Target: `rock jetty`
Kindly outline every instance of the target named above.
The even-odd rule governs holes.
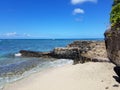
[[[27,50],[21,50],[19,51],[23,57],[50,57],[51,55],[50,54],[52,53],[48,52],[40,52]]]
[[[19,52],[23,55],[21,56],[28,57],[36,57],[51,58],[66,59],[70,59],[74,60],[74,64],[79,63],[83,63],[88,61],[99,62],[109,62],[108,57],[107,59],[107,54],[104,41],[74,41],[74,42],[70,44],[65,47],[61,47],[55,48],[51,51],[49,52],[38,52],[32,51],[22,50]]]

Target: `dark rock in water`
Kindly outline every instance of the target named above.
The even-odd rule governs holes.
[[[22,50],[19,52],[23,55],[21,56],[30,57],[46,57],[50,56],[51,53],[49,52],[39,52],[26,50]]]
[[[114,70],[119,77],[120,77],[120,67],[116,67],[118,66],[114,67]]]
[[[22,50],[19,52],[23,55],[21,56],[32,57],[41,57],[42,56],[42,52],[38,52],[30,51]]]
[[[105,40],[106,46],[108,57],[110,60],[111,61],[118,66],[120,66],[120,30],[117,30],[113,28],[110,29],[105,32]]]
[[[103,41],[74,41],[74,42],[70,44],[66,47],[56,48],[52,50],[54,51],[48,52],[40,52],[30,51],[22,50],[19,52],[23,55],[21,56],[32,57],[49,57],[61,59],[61,58],[64,59],[72,59],[74,60],[74,64],[79,63],[83,63],[87,61],[100,62],[104,62],[108,61],[106,62],[110,61],[108,60],[106,51],[105,44]]]

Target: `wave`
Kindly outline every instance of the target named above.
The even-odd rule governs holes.
[[[73,64],[73,60],[67,59],[58,59],[58,60],[51,62],[50,63],[51,66],[56,67],[62,66],[68,64]]]
[[[33,73],[43,71],[45,69],[51,68],[58,67],[68,64],[72,64],[73,62],[72,60],[66,59],[60,59],[54,60],[56,59],[51,59],[47,58],[49,59],[37,58],[25,58],[23,59],[28,59],[30,60],[19,61],[15,63],[11,64],[7,64],[7,65],[0,66],[0,88],[4,88],[3,87],[6,83],[10,83],[21,79],[28,76]]]
[[[15,56],[18,57],[22,56],[22,54],[20,53],[16,53]]]
[[[42,71],[46,69],[52,68],[59,67],[69,64],[73,64],[73,61],[68,59],[60,59],[54,60],[56,59],[52,60],[54,59],[45,59],[41,58],[36,60],[37,59],[32,58],[32,60],[23,61],[8,65],[0,67],[0,75],[1,73],[0,77],[1,75],[0,83],[0,87],[3,88],[3,87],[6,83],[10,83],[21,79],[28,76],[33,73]]]

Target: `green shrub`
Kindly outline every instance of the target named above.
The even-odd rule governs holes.
[[[120,3],[116,4],[116,5],[112,7],[112,10],[110,15],[110,19],[112,27],[118,24],[119,22],[120,24]]]

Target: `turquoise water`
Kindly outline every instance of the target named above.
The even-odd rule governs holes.
[[[41,70],[45,69],[62,65],[70,63],[72,63],[72,61],[70,60],[61,59],[61,60],[48,59],[38,58],[30,58],[20,57],[16,57],[15,54],[19,52],[21,50],[25,50],[42,51],[51,51],[53,48],[58,47],[63,47],[75,40],[53,40],[47,39],[49,40],[39,39],[25,39],[27,40],[21,39],[7,39],[5,40],[1,39],[0,42],[0,87],[3,87],[6,83],[10,82],[15,81],[32,73],[37,71],[41,71]]]
[[[19,40],[15,39],[17,40],[0,40],[0,66],[6,64],[4,65],[11,63],[13,63],[17,61],[17,62],[22,60],[26,60],[24,58],[14,57],[14,54],[19,52],[21,50],[26,50],[41,51],[51,51],[53,48],[58,47],[63,47],[72,42],[74,40],[46,40],[42,39],[44,40],[38,39],[31,39],[27,40],[21,39],[22,40],[17,39]]]
[[[34,72],[40,71],[45,69],[59,66],[67,64],[72,64],[73,61],[72,60],[60,59],[54,60],[56,59],[52,59],[34,58],[34,57],[32,58],[18,57],[14,55],[20,51],[20,50],[24,50],[41,51],[50,51],[56,47],[64,47],[68,44],[74,41],[79,39],[58,39],[54,40],[50,39],[0,39],[0,87],[2,87],[7,83],[15,81],[24,77]],[[100,39],[90,39],[91,40],[102,40]],[[85,40],[89,40],[89,39],[85,39]]]

